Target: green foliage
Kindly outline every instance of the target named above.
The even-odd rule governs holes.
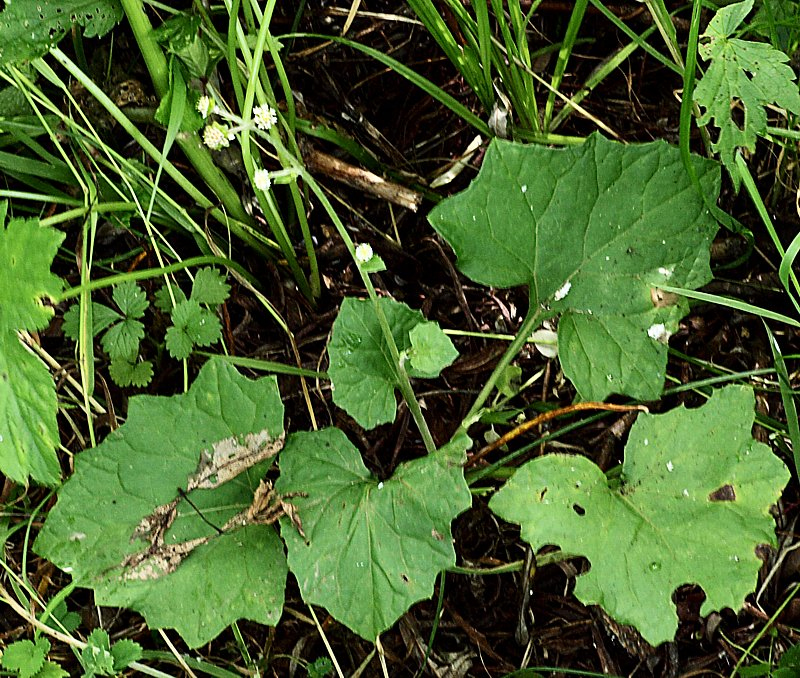
[[[101,342],[110,359],[109,372],[113,380],[120,386],[146,386],[152,378],[152,363],[148,361],[139,361],[140,342],[144,337],[144,325],[141,319],[149,306],[145,293],[135,282],[127,281],[114,287],[112,297],[120,312],[96,302],[92,302],[92,331],[94,336],[104,332]],[[80,336],[80,305],[73,305],[64,315],[63,329],[67,337],[77,342]]]
[[[340,430],[331,428],[316,432],[292,434],[280,459],[281,474],[275,488],[281,495],[303,492],[292,500],[302,518],[305,536],[299,534],[290,520],[282,519],[282,535],[287,545],[289,566],[296,577],[305,601],[325,606],[332,615],[366,639],[373,640],[391,625],[416,601],[430,597],[439,571],[456,563],[449,523],[472,503],[461,469],[470,440],[464,436],[434,453],[400,466],[391,478],[381,482],[366,469],[357,450]]]
[[[212,269],[202,269],[197,272],[190,297],[177,300],[176,305],[169,310],[173,325],[167,330],[166,345],[173,358],[180,359],[188,358],[195,346],[210,346],[221,339],[221,325],[215,308],[227,299],[230,288],[220,273]],[[161,308],[165,308],[165,296],[162,292],[159,303]]]
[[[111,30],[122,18],[122,8],[118,0],[15,0],[5,3],[5,8],[0,14],[0,66],[33,59],[41,56],[64,37],[74,23],[84,28],[85,37],[102,36]]]
[[[594,134],[582,146],[559,150],[493,140],[478,176],[467,190],[443,201],[428,215],[432,225],[455,249],[460,270],[474,281],[498,287],[529,285],[531,309],[541,320],[559,313],[558,348],[563,369],[584,400],[602,400],[614,392],[645,400],[657,398],[663,387],[667,356],[666,340],[688,309],[685,301],[660,294],[658,287],[665,284],[695,289],[711,279],[708,248],[718,228],[687,176],[678,150],[663,142],[623,145]],[[698,177],[712,203],[719,192],[719,171],[717,163],[694,157]]]
[[[225,363],[213,360],[203,368],[187,394],[170,397],[137,396],[130,400],[127,422],[97,447],[76,457],[75,473],[65,484],[33,548],[73,576],[77,584],[94,589],[97,604],[129,607],[142,613],[152,628],[174,627],[193,648],[211,640],[226,626],[242,616],[265,624],[276,624],[282,609],[286,565],[280,540],[273,527],[261,525],[245,517],[281,439],[283,411],[274,377],[249,381]]]
[[[87,639],[87,646],[82,650],[80,660],[84,670],[83,678],[95,678],[95,676],[115,676],[127,667],[132,662],[139,660],[142,655],[142,647],[137,643],[127,639],[120,640],[112,645],[108,633],[101,629],[94,629]]]
[[[700,615],[727,607],[739,610],[756,583],[761,563],[754,550],[761,543],[775,544],[774,523],[768,511],[790,478],[786,468],[767,446],[752,439],[754,397],[750,387],[731,386],[714,393],[705,406],[691,410],[681,408],[662,415],[640,415],[629,436],[620,480],[614,482],[585,457],[554,454],[536,459],[522,466],[490,502],[491,509],[504,519],[521,524],[523,539],[536,548],[555,543],[568,553],[588,557],[592,569],[577,579],[575,594],[585,604],[599,604],[619,622],[634,625],[653,646],[673,638],[678,622],[671,596],[677,587],[688,582],[701,585],[707,595]]]
[[[47,655],[50,650],[50,643],[45,637],[38,637],[35,642],[28,640],[23,640],[12,643],[3,651],[1,663],[4,668],[16,672],[20,678],[34,678],[42,668]]]
[[[764,676],[771,678],[800,678],[800,645],[796,645],[789,648],[782,654],[777,667],[773,668],[768,662],[761,662],[745,667],[740,668],[736,674],[742,678],[760,678]]]
[[[396,409],[394,390],[398,387],[400,366],[394,364],[374,308],[371,301],[345,298],[333,327],[331,340],[328,349],[330,360],[329,373],[333,386],[333,401],[344,409],[362,426],[368,429],[394,420]],[[388,298],[380,298],[379,302],[399,351],[407,353],[411,363],[411,376],[433,378],[458,356],[451,342],[433,322],[427,322],[419,311],[414,311],[406,305]],[[417,327],[416,342],[412,341],[411,334]]]
[[[52,378],[43,363],[22,346],[17,336],[17,330],[35,331],[45,328],[53,315],[53,308],[44,305],[43,300],[55,297],[61,291],[62,281],[50,272],[50,266],[65,235],[51,228],[41,228],[36,220],[13,218],[6,224],[7,202],[0,202],[0,341],[0,472],[16,482],[26,484],[29,476],[39,483],[52,486],[60,481],[60,468],[55,450],[58,444],[58,430],[56,421],[57,401]]]
[[[719,136],[712,145],[730,174],[737,189],[740,182],[740,176],[735,164],[735,150],[742,147],[753,153],[757,138],[767,132],[767,116],[764,107],[774,103],[792,113],[800,114],[800,95],[794,71],[788,64],[789,56],[767,44],[749,41],[732,37],[753,7],[753,0],[745,1],[721,8],[709,23],[703,37],[709,39],[699,47],[700,57],[711,62],[704,77],[698,82],[694,92],[694,100],[705,109],[697,124],[703,126],[712,122],[719,130]],[[744,107],[742,126],[736,123],[733,104],[738,102]]]
[[[328,676],[333,674],[334,667],[330,659],[326,657],[320,657],[307,666],[307,674],[309,678],[325,678]]]

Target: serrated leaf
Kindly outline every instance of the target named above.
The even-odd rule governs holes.
[[[142,317],[149,305],[145,292],[134,281],[125,281],[115,286],[112,293],[113,299],[122,313],[128,318],[133,319],[137,319]]]
[[[122,639],[112,644],[111,651],[113,657],[114,669],[117,673],[128,667],[133,662],[138,661],[142,656],[142,647],[134,641],[127,639]]]
[[[122,319],[122,316],[117,312],[104,304],[96,302],[92,302],[92,335],[96,336],[110,325]],[[80,340],[80,304],[73,304],[64,314],[63,318],[62,329],[66,337],[76,342]]]
[[[199,312],[191,317],[188,322],[186,327],[186,331],[194,343],[200,346],[208,346],[218,341],[221,337],[221,324],[219,319],[215,313],[206,309],[199,309]]]
[[[165,338],[167,349],[172,357],[177,360],[182,360],[188,358],[191,354],[192,349],[194,344],[191,338],[188,334],[185,329],[174,326],[168,328]]]
[[[52,228],[39,226],[38,221],[31,219],[12,219],[4,229],[0,220],[0,307],[4,311],[0,315],[0,331],[15,330],[38,330],[46,327],[53,315],[53,309],[43,305],[43,299],[55,298],[62,290],[62,280],[50,272],[50,267],[60,245],[64,238],[64,234]]]
[[[328,349],[330,361],[329,372],[333,387],[333,401],[348,412],[361,426],[368,429],[395,420],[396,406],[394,391],[398,382],[398,366],[394,365],[371,301],[345,298],[333,326],[332,335]],[[379,302],[400,352],[411,349],[410,332],[417,326],[426,322],[422,313],[411,309],[406,305],[388,298],[379,298]]]
[[[523,539],[537,549],[547,544],[557,544],[567,553],[585,556],[591,562],[591,571],[577,578],[575,595],[586,604],[599,604],[620,623],[634,625],[653,646],[673,639],[678,620],[671,597],[677,587],[687,583],[699,584],[707,595],[699,613],[703,615],[728,607],[738,611],[756,584],[761,562],[755,552],[757,544],[775,544],[774,523],[769,510],[790,478],[786,468],[767,446],[752,439],[754,396],[749,387],[731,386],[714,393],[704,406],[690,411],[682,407],[662,415],[640,415],[629,435],[619,488],[614,486],[598,467],[582,456],[548,455],[525,464],[493,498],[489,506],[498,516],[521,525]]]
[[[121,387],[133,386],[141,388],[150,383],[153,373],[152,361],[139,361],[135,356],[133,360],[126,358],[119,358],[111,362],[109,366],[109,373],[114,382]]]
[[[138,354],[140,343],[144,336],[144,325],[140,320],[126,318],[111,326],[104,334],[101,341],[103,348],[112,360],[126,359]]]
[[[62,472],[55,452],[59,439],[56,417],[57,409],[57,399],[51,375],[41,360],[24,348],[14,332],[0,331],[0,472],[17,483],[27,484],[29,475],[36,482],[51,486],[58,484]]]
[[[87,638],[87,645],[83,649],[81,653],[81,663],[85,671],[85,675],[93,676],[97,674],[107,676],[114,675],[114,660],[111,650],[110,638],[106,631],[98,628],[93,630]]]
[[[57,664],[53,662],[46,661],[40,670],[36,673],[34,678],[68,678],[69,674]]]
[[[274,489],[282,495],[300,492],[308,495],[290,498],[302,521],[304,538],[289,519],[281,519],[281,532],[288,549],[289,566],[296,577],[306,603],[323,605],[334,617],[366,639],[373,640],[396,621],[414,602],[430,597],[438,572],[456,562],[449,523],[472,502],[461,469],[469,439],[464,436],[433,454],[401,465],[390,479],[381,482],[366,469],[357,450],[339,429],[332,429],[291,435],[280,458],[281,474]]]
[[[712,123],[720,129],[718,139],[712,145],[738,187],[740,179],[735,163],[735,151],[739,147],[754,151],[757,136],[767,132],[767,117],[764,107],[773,103],[795,114],[800,113],[800,94],[793,69],[787,63],[790,57],[768,44],[749,41],[731,37],[753,7],[753,0],[746,1],[721,8],[710,21],[703,36],[709,40],[698,48],[700,56],[711,63],[703,78],[697,82],[693,99],[705,110],[697,123],[702,126]],[[739,126],[733,116],[733,103],[739,101],[744,107],[743,125]]]
[[[0,14],[0,64],[7,65],[41,56],[65,36],[74,22],[84,27],[84,36],[89,37],[102,36],[112,29],[122,18],[122,9],[118,0],[16,0],[5,3],[5,8]]]
[[[225,302],[228,298],[230,290],[230,286],[225,281],[225,276],[220,273],[216,270],[211,268],[205,268],[197,271],[192,288],[191,299],[197,303],[206,304],[210,306],[216,306]]]
[[[173,308],[172,298],[170,295],[170,287],[164,285],[158,289],[155,295],[155,300],[154,304],[156,308],[164,312],[171,312]],[[176,285],[172,285],[171,288],[172,293],[175,297],[175,303],[178,304],[187,300],[185,293]]]
[[[531,308],[544,318],[561,313],[558,331],[559,356],[565,373],[585,400],[602,400],[614,392],[642,399],[657,399],[663,387],[668,352],[662,338],[675,330],[688,307],[682,299],[665,302],[657,287],[666,284],[694,289],[711,280],[708,248],[718,228],[686,174],[678,149],[663,142],[623,145],[594,134],[581,146],[557,150],[493,139],[478,176],[467,190],[439,203],[429,215],[429,221],[457,252],[459,269],[476,282],[499,287],[529,285]],[[714,204],[719,191],[719,167],[715,162],[695,157],[693,162],[708,200]],[[652,329],[662,327],[657,340]]]
[[[412,347],[407,351],[410,365],[409,375],[414,377],[429,378],[436,378],[443,369],[451,364],[458,356],[458,352],[447,335],[440,328],[436,322],[423,322],[414,327],[409,334],[409,340]]]
[[[97,604],[128,607],[141,612],[151,628],[174,628],[192,648],[211,640],[233,621],[241,617],[265,624],[275,624],[280,616],[287,568],[282,545],[273,526],[253,524],[241,514],[248,509],[281,439],[283,410],[274,377],[250,381],[222,361],[212,360],[204,366],[187,393],[170,397],[136,396],[130,399],[126,423],[97,446],[76,456],[74,475],[66,482],[33,547],[41,555],[70,573],[77,585],[94,589]],[[220,474],[225,460],[229,469],[238,462],[238,475],[218,486],[204,489],[191,480],[213,463]],[[245,527],[224,529],[231,520],[245,523]],[[190,494],[191,504],[182,498],[178,488]],[[208,525],[207,520],[223,530],[223,535]]]
[[[39,637],[35,642],[28,640],[17,641],[10,644],[3,650],[0,662],[4,668],[17,672],[20,678],[32,678],[43,667],[47,654],[50,650],[50,643],[45,637]]]

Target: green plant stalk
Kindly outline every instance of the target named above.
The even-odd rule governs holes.
[[[775,337],[765,322],[764,324],[772,352],[776,370],[779,380],[779,387],[787,422],[787,428],[792,445],[792,454],[794,463],[795,477],[800,477],[800,423],[796,403],[795,396],[791,387],[790,379],[783,355]]]
[[[239,194],[214,162],[209,151],[199,142],[196,135],[186,139],[178,138],[178,144],[192,165],[206,184],[218,197],[229,214],[234,218],[245,223],[250,223],[251,219],[244,210]],[[167,94],[169,87],[168,68],[167,61],[154,36],[153,28],[143,8],[143,3],[139,0],[121,0],[122,6],[152,79],[157,94],[161,99]]]
[[[241,112],[244,127],[241,133],[241,141],[242,159],[252,185],[254,185],[254,175],[256,168],[251,151],[250,128],[251,115],[259,81],[260,64],[262,63],[264,50],[269,37],[269,19],[274,3],[268,3],[257,36],[252,55],[246,60],[250,71]],[[274,236],[278,242],[296,282],[308,299],[314,299],[314,293],[296,258],[290,239],[276,206],[270,194],[257,190],[256,195]],[[243,54],[247,54],[246,43],[241,46]],[[277,136],[278,130],[272,130],[270,136]],[[282,166],[286,166],[284,158],[280,158]]]
[[[779,271],[779,278],[797,311],[800,316],[800,304],[795,294],[800,292],[800,283],[791,266],[800,246],[800,242],[796,236],[791,245],[789,253],[784,249],[767,209],[762,199],[747,165],[738,150],[735,157],[736,166],[740,173],[742,182],[766,229],[775,247],[782,259]],[[794,294],[789,284],[790,279],[794,290]]]
[[[387,319],[379,303],[377,293],[367,272],[359,265],[355,252],[355,246],[347,230],[322,189],[301,164],[292,157],[277,138],[272,138],[278,152],[298,164],[294,168],[315,195],[330,218],[346,247],[351,257],[357,264],[358,270],[374,308],[383,335],[389,350],[397,379],[396,384],[401,393],[418,428],[428,454],[436,450],[436,446],[406,372],[402,367],[401,356]]]
[[[514,339],[505,351],[462,422],[461,426],[465,431],[477,420],[484,405],[494,389],[500,377],[529,339],[533,331],[542,321],[541,308],[530,308]]]
[[[262,236],[252,230],[248,216],[245,221],[231,218],[202,194],[192,182],[173,163],[164,159],[164,170],[201,208],[210,209],[210,214],[227,227],[252,248],[266,255],[271,255],[270,250],[265,247]],[[52,48],[51,54],[74,78],[84,86],[117,122],[154,161],[161,162],[163,157],[160,152],[127,118],[106,94],[62,52],[57,48]],[[51,79],[56,75],[42,62],[36,64],[43,76],[58,86],[59,81]],[[69,119],[56,109],[52,110],[69,125]]]
[[[555,93],[559,89],[581,25],[588,5],[588,0],[577,0],[574,4],[566,32],[558,57],[551,82],[551,88],[546,103],[544,113],[543,129],[549,132],[555,101]]]

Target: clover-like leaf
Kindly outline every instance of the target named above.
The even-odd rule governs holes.
[[[754,551],[759,544],[775,544],[774,523],[769,510],[790,478],[786,468],[767,446],[752,439],[754,397],[750,387],[730,386],[715,393],[704,406],[694,409],[679,408],[663,415],[640,415],[629,436],[619,487],[587,458],[557,454],[541,457],[523,465],[490,502],[490,508],[502,518],[522,525],[522,538],[536,548],[556,543],[568,553],[587,557],[592,570],[576,579],[575,595],[586,604],[599,604],[620,623],[634,625],[653,646],[673,638],[678,622],[672,595],[677,587],[690,582],[702,586],[706,595],[700,614],[728,607],[738,611],[756,584],[761,562]]]
[[[144,336],[144,326],[141,321],[130,318],[126,318],[112,325],[105,333],[101,341],[103,348],[113,360],[129,358],[138,354],[140,343]]]
[[[77,455],[74,474],[65,484],[34,545],[38,553],[71,574],[77,585],[94,588],[97,604],[129,607],[143,614],[151,628],[174,627],[192,648],[211,640],[234,620],[244,617],[265,624],[276,624],[282,609],[286,567],[282,544],[273,526],[260,524],[252,509],[261,480],[282,443],[283,410],[274,377],[250,381],[222,361],[212,360],[204,366],[187,393],[170,397],[137,396],[130,399],[127,422],[95,448]]]
[[[216,306],[226,301],[230,292],[230,286],[225,281],[225,277],[213,268],[205,268],[197,271],[192,288],[191,299],[197,303],[206,304],[210,306]]]
[[[4,221],[0,217],[0,309],[0,330],[38,330],[46,327],[53,315],[53,309],[44,305],[42,300],[55,298],[62,289],[62,280],[50,272],[50,267],[60,244],[64,238],[64,234],[52,228],[39,226],[38,221],[33,219],[11,219],[6,228],[2,228]]]
[[[707,71],[694,90],[694,100],[705,109],[698,122],[701,127],[711,122],[720,129],[718,139],[712,144],[738,188],[740,178],[735,163],[734,151],[740,146],[754,152],[757,135],[764,135],[767,131],[767,117],[764,107],[774,103],[792,113],[800,114],[800,95],[794,71],[788,63],[790,57],[768,44],[731,37],[752,9],[754,0],[745,0],[721,8],[710,21],[703,36],[709,40],[698,49],[702,58],[711,61]],[[734,102],[741,102],[744,109],[741,127],[734,118]]]
[[[123,318],[118,312],[103,304],[98,302],[92,302],[91,319],[92,317],[92,335],[96,336],[109,326]],[[64,314],[63,318],[62,329],[66,337],[76,342],[80,340],[80,304],[73,304]]]
[[[109,374],[117,385],[124,387],[128,386],[143,387],[150,383],[153,373],[152,361],[139,361],[136,356],[132,357],[128,357],[113,359],[109,366]]]
[[[52,377],[42,361],[23,347],[15,332],[5,330],[0,332],[0,472],[17,483],[26,484],[29,476],[36,482],[46,485],[55,485],[60,481],[61,470],[55,450],[59,442],[57,419],[57,400]]]
[[[493,139],[478,176],[467,190],[439,203],[429,215],[430,223],[454,248],[461,271],[476,282],[499,287],[529,285],[531,310],[543,319],[561,312],[558,330],[559,355],[565,374],[571,379],[582,398],[601,401],[611,393],[621,393],[645,400],[660,396],[666,371],[667,348],[664,342],[688,308],[684,301],[660,294],[659,284],[695,288],[711,279],[708,248],[718,228],[686,174],[678,149],[663,142],[623,145],[593,134],[582,146],[559,150]],[[720,184],[718,164],[695,156],[693,162],[708,200],[715,203]]]
[[[149,305],[145,292],[134,281],[125,281],[114,287],[112,294],[113,299],[121,311],[126,317],[137,319],[142,317]]]
[[[430,597],[437,573],[456,562],[449,523],[470,505],[470,494],[461,469],[469,439],[464,435],[429,456],[402,464],[388,480],[380,481],[365,468],[359,453],[340,430],[331,428],[316,432],[292,434],[280,458],[281,474],[274,489],[283,496],[302,491],[303,495],[290,499],[302,521],[304,537],[289,519],[281,520],[281,532],[287,546],[289,565],[298,582],[305,602],[322,605],[337,619],[366,639],[372,640],[392,625],[413,602]]]
[[[332,382],[334,403],[346,410],[361,426],[368,429],[394,420],[396,412],[395,389],[399,379],[398,373],[399,365],[395,365],[381,329],[379,321],[371,301],[345,297],[333,326],[331,341],[328,348],[330,363],[328,372]],[[426,321],[423,315],[404,304],[387,298],[380,298],[378,302],[386,318],[399,352],[413,350],[410,334],[418,325],[431,325],[439,332],[438,325]],[[434,356],[430,350],[419,355],[424,362],[426,356],[433,358],[441,370],[454,359],[439,353],[445,348],[439,345]],[[438,373],[433,362],[423,365],[431,369],[424,374],[411,372],[412,376],[436,377]]]
[[[50,643],[45,637],[39,637],[35,642],[28,640],[17,641],[9,644],[3,652],[0,664],[8,670],[15,671],[20,678],[31,678],[39,672],[45,663],[45,659],[50,649]]]

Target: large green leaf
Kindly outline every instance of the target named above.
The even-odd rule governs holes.
[[[6,210],[0,208],[0,310],[0,330],[38,330],[46,327],[53,315],[53,309],[43,304],[44,300],[56,297],[62,289],[62,280],[49,271],[64,234],[52,228],[42,228],[35,219],[11,219],[6,228],[2,228]]]
[[[42,302],[57,296],[63,286],[61,280],[50,272],[50,266],[65,235],[54,229],[41,227],[34,219],[11,219],[5,228],[8,203],[4,201],[0,203],[0,472],[18,483],[27,483],[29,476],[41,484],[54,485],[60,481],[60,469],[55,449],[58,444],[57,401],[53,382],[44,364],[19,343],[16,330],[37,330],[46,327],[53,315],[53,309]]]
[[[522,537],[536,549],[556,543],[566,552],[587,557],[592,569],[577,579],[575,595],[586,604],[599,604],[619,622],[634,625],[652,645],[672,639],[677,628],[677,617],[671,597],[678,586],[688,583],[700,584],[707,595],[700,614],[727,607],[739,610],[754,587],[762,563],[754,551],[758,544],[775,544],[774,523],[768,511],[790,478],[787,469],[767,446],[752,439],[751,430],[754,419],[752,389],[732,385],[715,393],[703,407],[691,410],[681,408],[662,415],[641,415],[629,434],[621,480],[615,484],[587,458],[557,454],[542,457],[522,466],[489,503],[493,511],[503,518],[522,525]]]
[[[290,436],[280,458],[281,475],[275,486],[280,494],[303,492],[305,496],[291,498],[301,517],[305,538],[288,519],[281,519],[282,535],[287,545],[289,566],[297,579],[306,602],[324,606],[337,619],[366,639],[372,640],[389,627],[416,601],[430,597],[437,573],[456,562],[449,523],[470,505],[470,494],[461,471],[469,441],[464,435],[431,455],[401,465],[390,479],[380,482],[365,467],[357,450],[340,430],[332,428],[310,433],[298,433]]]
[[[687,176],[678,150],[663,142],[623,145],[594,134],[581,146],[557,150],[493,139],[479,174],[467,190],[440,203],[428,216],[432,226],[454,247],[461,271],[476,282],[499,287],[529,285],[531,309],[544,318],[561,312],[557,341],[563,369],[584,399],[600,400],[615,392],[646,400],[658,397],[663,387],[667,354],[665,341],[687,309],[685,302],[658,293],[659,284],[695,288],[711,279],[708,248],[718,228]],[[695,156],[694,163],[707,199],[714,203],[720,187],[718,164]]]
[[[207,642],[237,618],[244,618],[275,625],[282,611],[286,564],[281,542],[273,526],[259,524],[246,516],[265,472],[282,443],[283,410],[274,376],[250,381],[222,361],[213,360],[206,364],[186,394],[169,397],[136,396],[130,400],[127,422],[95,448],[78,455],[74,474],[65,484],[34,546],[37,552],[71,574],[79,585],[94,588],[97,604],[129,607],[142,613],[151,628],[174,627],[192,648]],[[181,498],[187,492],[192,503]]]
[[[111,30],[122,17],[122,7],[118,0],[15,0],[5,3],[5,8],[0,14],[0,65],[9,64],[42,56],[68,32],[73,24],[83,26],[86,37],[101,36]]]
[[[767,131],[767,115],[764,107],[774,103],[792,113],[800,114],[800,95],[794,70],[789,64],[790,57],[766,43],[753,42],[732,37],[753,7],[753,0],[746,0],[720,9],[710,21],[703,36],[708,39],[698,50],[703,59],[712,61],[694,91],[694,100],[705,109],[697,124],[702,126],[712,122],[719,128],[719,137],[711,146],[717,151],[737,186],[740,179],[735,163],[735,151],[739,146],[754,152],[757,135],[765,135]],[[738,124],[734,116],[735,102],[741,102],[743,109],[742,125]]]
[[[57,400],[53,382],[49,372],[41,360],[22,346],[15,332],[0,331],[0,471],[10,479],[21,484],[27,483],[29,475],[36,482],[46,485],[55,485],[60,481],[61,470],[55,450],[59,440],[56,417]]]
[[[345,410],[363,427],[369,429],[381,424],[393,421],[396,413],[395,389],[399,381],[398,367],[393,360],[371,301],[345,297],[333,327],[331,340],[328,349],[330,360],[329,373],[333,389],[333,401]],[[399,302],[381,297],[378,302],[386,318],[398,349],[408,361],[408,371],[411,376],[433,378],[459,355],[452,343],[435,322],[427,322],[422,314]]]

